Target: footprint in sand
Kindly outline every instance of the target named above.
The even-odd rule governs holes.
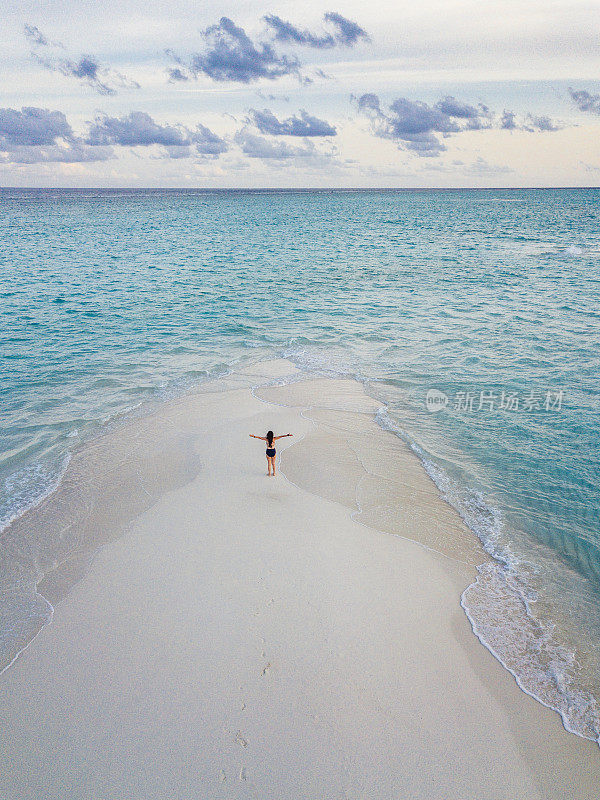
[[[224,771],[225,770],[221,770],[219,774],[219,777],[221,782],[225,782],[226,780],[226,775]]]
[[[271,666],[270,662],[263,667],[263,668],[261,672],[261,676],[265,676],[266,675],[270,672]]]
[[[239,776],[239,780],[240,782],[248,780],[247,779],[247,777],[246,768],[242,766],[240,770]]]
[[[235,738],[235,741],[243,747],[245,748],[249,745],[248,744],[247,740],[243,737],[240,731],[238,731]]]

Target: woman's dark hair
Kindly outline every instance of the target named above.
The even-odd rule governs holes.
[[[273,440],[274,436],[273,431],[269,430],[266,435],[267,440],[270,448],[273,444]]]

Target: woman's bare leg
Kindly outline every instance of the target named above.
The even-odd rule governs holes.
[[[272,475],[271,474],[271,463],[272,459],[268,456],[267,457],[267,464],[268,476]]]
[[[275,475],[275,466],[276,456],[275,456],[270,459],[272,468],[272,473],[274,477]]]

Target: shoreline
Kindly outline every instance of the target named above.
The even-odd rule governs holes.
[[[145,741],[149,707],[140,720],[139,708],[144,692],[161,707],[178,709],[177,680],[188,686],[187,700],[194,705],[193,681],[205,685],[213,726],[181,725],[169,713],[161,714],[165,737],[188,747],[186,736],[210,729],[227,751],[221,768],[217,752],[193,756],[183,773],[197,791],[211,785],[212,796],[248,796],[261,785],[262,797],[299,797],[309,784],[327,798],[344,785],[344,753],[305,715],[307,699],[315,691],[328,726],[338,726],[336,735],[360,754],[349,784],[355,791],[363,771],[372,780],[380,768],[371,758],[385,732],[397,748],[383,746],[391,770],[383,778],[412,796],[431,796],[402,758],[426,763],[428,779],[445,785],[446,797],[497,797],[501,767],[514,769],[512,797],[592,797],[600,775],[598,746],[564,731],[559,716],[525,694],[495,658],[477,640],[460,606],[460,595],[478,566],[477,539],[440,494],[418,459],[399,439],[372,430],[375,402],[357,382],[320,379],[252,389],[251,369],[240,371],[224,393],[198,391],[177,399],[146,423],[145,434],[163,430],[189,439],[195,476],[164,492],[164,476],[155,475],[158,498],[126,525],[122,536],[101,547],[88,571],[59,599],[53,623],[44,627],[2,679],[8,691],[1,710],[15,737],[5,730],[3,764],[11,773],[10,797],[40,797],[22,784],[16,764],[35,772],[41,782],[49,777],[26,742],[33,732],[46,756],[57,733],[68,754],[74,736],[83,737],[85,757],[106,769],[103,753],[92,755],[93,725],[118,737],[110,746],[122,761],[127,740]],[[270,419],[303,433],[283,446],[278,480],[265,485],[261,454],[241,437],[246,427]],[[358,451],[366,429],[377,450],[359,452],[363,468],[381,468],[398,482],[386,488],[397,499],[401,492],[420,513],[392,519],[380,513],[382,499],[344,439],[349,435]],[[94,789],[103,796],[164,797],[165,765],[154,783],[138,794],[141,775],[137,762],[123,769],[123,780]],[[249,687],[239,705],[254,706],[254,739],[229,722],[224,736],[225,707],[246,681]],[[299,729],[307,736],[303,752],[285,760],[278,796],[266,780],[281,763],[276,737],[297,737]],[[316,753],[326,752],[337,766],[335,779],[319,773],[299,788],[299,775],[310,775]],[[230,682],[220,673],[208,680],[215,647],[244,682]],[[72,767],[59,756],[56,797],[81,797],[67,786]],[[114,710],[90,715],[90,697],[112,697],[114,680],[120,688]],[[264,718],[272,728],[252,763],[239,765],[239,756],[258,740]],[[452,751],[457,774],[439,757],[449,731],[461,741]],[[275,381],[290,369],[288,361],[262,365]],[[256,619],[273,613],[258,640],[247,635]],[[256,678],[244,671],[258,649],[265,654]],[[213,596],[191,570],[197,569],[222,602],[210,611]],[[336,676],[344,702],[333,702],[329,676]],[[180,583],[199,595],[197,602],[173,593]],[[275,594],[256,606],[263,585],[278,585]],[[567,790],[573,757],[579,760],[575,789]],[[488,773],[473,772],[473,751],[485,762]],[[126,720],[124,743],[115,727],[115,716]],[[149,617],[139,603],[148,593],[154,611]],[[127,692],[132,680],[140,686],[133,706]],[[479,751],[491,738],[499,749],[490,755]],[[398,747],[399,725],[412,735]],[[325,569],[327,580],[314,582],[312,572]],[[364,624],[355,630],[347,604]],[[203,637],[189,653],[191,631]],[[207,457],[225,446],[226,460]],[[190,771],[192,762],[201,774],[194,785]],[[301,403],[307,397],[315,401],[310,413]],[[278,652],[271,660],[262,638]],[[379,617],[373,608],[386,609],[390,620]],[[312,671],[297,669],[302,660],[310,662]],[[320,443],[328,457],[314,459]],[[356,726],[365,735],[358,741],[351,732]],[[60,728],[73,715],[72,731]],[[238,527],[242,520],[250,533],[246,538]],[[235,507],[242,497],[250,512]],[[331,627],[332,618],[351,627]],[[406,703],[418,716],[406,715]],[[276,404],[284,398],[298,405]],[[397,626],[397,638],[386,625]],[[439,555],[442,542],[450,551]],[[88,657],[78,651],[83,641]]]
[[[133,413],[110,420],[107,428],[77,446],[75,450],[67,454],[66,464],[53,488],[8,525],[44,525],[53,515],[52,505],[57,494],[60,507],[61,484],[72,458],[86,457],[90,451],[107,446],[101,456],[110,461],[115,440],[132,435],[138,439],[150,430],[155,420],[168,417],[177,406],[199,397],[226,394],[235,389],[248,390],[251,396],[260,402],[282,407],[300,409],[301,416],[317,425],[328,427],[327,413],[363,416],[372,437],[374,422],[385,437],[378,440],[380,445],[392,433],[392,451],[384,469],[376,476],[355,449],[354,454],[364,474],[359,479],[346,473],[333,491],[323,493],[324,482],[318,487],[306,480],[295,483],[292,472],[282,476],[300,489],[305,489],[349,508],[351,519],[372,528],[419,543],[425,549],[454,561],[463,561],[473,569],[471,581],[460,587],[459,603],[469,622],[474,636],[511,676],[524,694],[559,715],[567,732],[600,745],[594,733],[588,735],[572,726],[560,702],[569,702],[569,696],[559,697],[559,702],[545,699],[525,682],[518,669],[511,665],[478,628],[477,619],[468,607],[465,598],[469,590],[476,589],[482,567],[494,565],[496,560],[483,546],[473,525],[432,474],[418,445],[392,420],[380,418],[382,410],[387,417],[386,404],[369,393],[369,381],[351,377],[338,377],[321,372],[308,372],[283,357],[253,361],[238,369],[233,365],[228,372],[209,377],[206,381],[162,398],[147,401],[145,409],[136,407]],[[422,485],[440,499],[447,511],[442,516],[445,528],[442,538],[432,539],[413,525],[409,534],[400,531],[406,520],[385,520],[380,513],[381,497],[376,497],[370,508],[362,509],[357,482],[351,499],[345,495],[353,480],[362,480],[367,473],[381,481],[398,467],[398,455],[403,455],[402,470],[422,472],[425,479]],[[60,601],[84,575],[100,549],[124,534],[144,508],[149,508],[164,494],[173,478],[172,473],[166,482],[149,493],[141,478],[144,502],[117,515],[110,523],[115,532],[106,537],[77,545],[35,581],[36,595],[49,611],[49,616],[0,669],[0,675],[10,668],[52,620],[55,603]],[[169,454],[172,459],[180,448],[186,451],[187,465],[177,456],[172,466],[180,472],[175,481],[185,482],[196,477],[198,468],[180,437],[175,446],[169,441]],[[345,410],[344,390],[332,401],[343,384],[355,385],[363,397],[356,412],[356,396]],[[397,482],[388,500],[396,506],[410,507],[410,495],[402,497],[402,488]],[[164,440],[153,444],[155,456],[165,444]],[[312,416],[314,397],[310,394],[317,388],[316,413]],[[135,472],[140,471],[140,463],[127,466]],[[74,476],[76,484],[81,477],[80,471]],[[51,506],[49,513],[43,513],[47,504]],[[300,395],[294,392],[299,385]],[[71,507],[69,514],[76,517]]]

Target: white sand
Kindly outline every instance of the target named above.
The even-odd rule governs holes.
[[[252,396],[246,385],[262,380],[251,372],[230,381],[227,393],[198,393],[168,406],[160,414],[187,436],[203,462],[197,479],[166,494],[132,523],[126,535],[100,551],[88,573],[57,606],[53,620],[0,678],[0,800],[118,800],[252,798],[263,800],[347,800],[597,798],[600,793],[600,748],[565,732],[558,716],[521,692],[512,678],[477,641],[459,605],[460,592],[472,579],[479,550],[450,508],[442,502],[418,464],[395,437],[375,430],[369,412],[373,405],[356,383],[338,382],[256,390],[276,402],[320,406],[302,414],[299,407],[271,405]],[[296,435],[279,443],[283,473],[267,479],[263,445],[247,436],[268,429]],[[385,506],[395,492],[404,513],[381,514],[374,499]],[[387,450],[375,464],[366,463],[375,437]],[[382,470],[390,482],[383,500],[381,485],[364,470]],[[290,365],[278,362],[259,371],[286,374]],[[432,553],[411,537],[446,554]]]

